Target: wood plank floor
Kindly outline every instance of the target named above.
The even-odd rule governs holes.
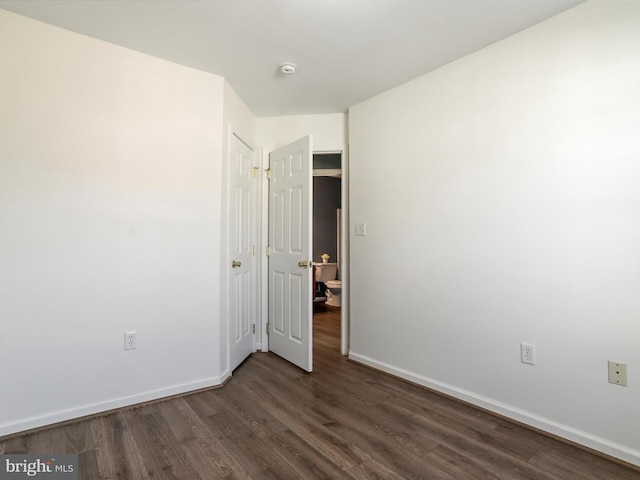
[[[314,322],[314,374],[307,374],[272,354],[258,352],[241,365],[223,388],[209,390],[0,441],[0,453],[78,453],[80,457],[80,478],[84,480],[147,479],[210,480],[219,479],[429,479],[434,480],[499,479],[576,480],[640,480],[639,472],[530,431],[463,404],[348,361],[339,354],[339,311],[318,304]]]

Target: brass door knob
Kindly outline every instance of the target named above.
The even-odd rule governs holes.
[[[241,267],[241,263],[242,262],[233,260],[232,263],[232,268],[234,268]]]
[[[308,262],[306,261],[299,261],[298,264],[299,267],[304,268],[308,268]]]

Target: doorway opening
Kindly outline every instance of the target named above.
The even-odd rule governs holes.
[[[322,263],[322,254],[327,253],[339,267],[339,279],[342,283],[340,307],[332,311],[337,317],[340,334],[340,355],[348,355],[349,345],[348,270],[348,160],[346,146],[339,150],[313,152],[310,135],[272,151],[263,151],[263,166],[266,172],[262,185],[262,245],[266,252],[261,261],[261,316],[263,320],[260,335],[261,343],[260,350],[273,352],[310,373],[313,368],[313,298],[315,273],[308,268],[318,262]],[[333,209],[331,225],[336,225],[333,237],[333,247],[318,246],[314,254],[313,227],[313,155],[321,162],[341,162],[321,165],[315,177],[331,177],[340,179],[340,210]],[[334,254],[328,253],[329,248]]]
[[[344,261],[342,230],[342,152],[313,152],[313,237],[312,258],[316,265],[314,269],[313,306],[313,319],[314,329],[319,328],[324,322],[341,323],[342,295],[341,283]],[[336,350],[340,350],[340,346],[336,344]]]

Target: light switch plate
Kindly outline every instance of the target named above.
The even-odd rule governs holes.
[[[366,223],[362,222],[356,222],[355,225],[355,236],[365,236],[366,234]]]

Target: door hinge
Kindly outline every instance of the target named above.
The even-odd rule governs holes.
[[[257,170],[259,170],[259,167],[255,166],[253,168],[252,166],[251,178],[256,178],[257,174]]]
[[[270,256],[271,254],[271,250],[270,246],[267,246],[266,249],[266,256]]]
[[[271,323],[267,322],[266,327],[266,332],[268,336],[270,333],[270,324]]]
[[[269,168],[265,170],[267,177],[267,179],[271,180],[271,169]]]
[[[252,324],[252,332],[255,336],[256,330],[256,325],[254,324]]]
[[[255,256],[255,245],[252,245],[251,250],[252,257],[253,256]]]

